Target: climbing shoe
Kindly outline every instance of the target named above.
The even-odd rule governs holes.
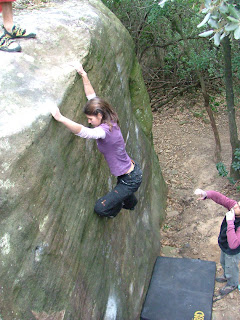
[[[237,288],[237,286],[232,286],[226,285],[226,286],[219,290],[220,295],[223,296],[227,295],[228,294]]]
[[[0,36],[0,51],[11,52],[19,52],[21,51],[21,47],[17,42],[12,40],[4,35]]]
[[[34,33],[29,33],[25,30],[27,29],[22,29],[19,27],[14,25],[12,28],[11,32],[8,32],[4,26],[2,26],[3,29],[6,37],[13,39],[20,38],[27,38],[27,39],[31,38],[35,38],[36,36],[36,34]]]
[[[220,283],[228,282],[227,281],[227,280],[225,276],[223,275],[220,276],[215,278],[216,281]]]
[[[134,207],[129,208],[123,204],[122,208],[128,210],[134,210],[136,208]]]

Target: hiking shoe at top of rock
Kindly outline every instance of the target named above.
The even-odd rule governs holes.
[[[11,52],[19,52],[21,51],[21,47],[17,42],[12,40],[4,35],[0,36],[0,51]]]
[[[8,32],[4,26],[2,26],[6,37],[8,37],[12,39],[21,38],[27,38],[27,39],[31,38],[35,38],[36,36],[36,34],[34,33],[29,33],[25,30],[27,29],[22,29],[19,27],[14,25],[12,28],[11,32]]]

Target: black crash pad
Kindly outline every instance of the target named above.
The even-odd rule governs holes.
[[[215,262],[195,259],[164,257],[158,257],[155,264],[152,276],[141,314],[141,320],[189,320],[198,319],[211,320],[212,316],[212,302],[214,290],[216,265]]]

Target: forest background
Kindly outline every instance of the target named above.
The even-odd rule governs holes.
[[[240,166],[240,146],[235,117],[235,110],[239,103],[239,93],[240,61],[239,57],[240,35],[240,5],[238,0],[164,0],[160,1],[150,0],[102,0],[106,5],[116,14],[131,34],[136,46],[136,53],[142,68],[145,82],[150,96],[153,111],[161,112],[165,108],[172,106],[172,99],[178,99],[186,93],[191,93],[197,95],[202,94],[204,103],[201,111],[197,113],[193,111],[193,116],[202,119],[206,115],[210,122],[215,139],[215,149],[214,156],[219,175],[228,177],[229,181],[236,184],[240,178],[239,172]],[[228,172],[222,161],[221,150],[221,143],[215,121],[214,114],[220,112],[219,105],[225,105],[228,113],[229,123],[230,142],[232,147],[232,154],[231,165]]]

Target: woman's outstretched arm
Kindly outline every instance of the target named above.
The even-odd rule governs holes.
[[[56,120],[61,123],[65,125],[69,130],[75,134],[81,133],[82,125],[75,122],[63,116],[60,112],[59,108],[56,106],[54,107],[52,107],[51,110],[52,115],[55,119]]]
[[[223,206],[229,210],[237,203],[237,201],[233,200],[216,191],[212,190],[205,191],[201,189],[196,189],[194,193],[195,195],[199,195],[200,197],[197,199],[200,200],[210,199],[219,204]]]
[[[59,122],[63,124],[73,133],[83,138],[90,139],[104,139],[106,136],[106,132],[100,127],[92,128],[88,128],[69,119],[65,117],[61,114],[59,108],[56,106],[52,106],[51,109],[52,116]]]
[[[89,80],[86,72],[83,67],[81,63],[74,63],[74,66],[76,70],[82,77],[84,88],[85,93],[88,100],[92,99],[92,98],[96,97],[96,94],[91,84],[90,80]]]
[[[83,126],[82,125],[71,120],[63,116],[60,112],[59,107],[55,106],[51,108],[51,110],[52,116],[59,122],[65,125],[69,130],[75,134],[79,134],[81,131]],[[83,67],[81,63],[74,63],[72,64],[76,70],[82,77],[84,88],[85,93],[88,100],[92,99],[92,98],[96,97],[96,95],[94,90],[88,78],[87,74],[83,68]]]

